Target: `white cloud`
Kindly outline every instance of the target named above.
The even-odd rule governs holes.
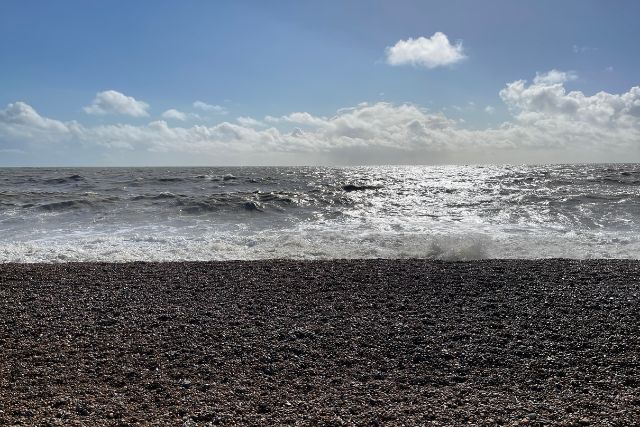
[[[4,140],[10,142],[22,141],[33,142],[45,142],[61,140],[74,137],[80,127],[76,122],[69,122],[65,123],[60,121],[43,117],[33,108],[29,105],[23,102],[16,102],[7,105],[5,109],[0,111],[0,143]]]
[[[406,64],[423,66],[427,68],[433,68],[455,64],[465,59],[464,52],[461,41],[452,46],[446,34],[437,31],[431,38],[420,37],[416,39],[410,38],[406,40],[400,40],[394,46],[386,47],[387,63],[391,65],[406,65]]]
[[[605,126],[613,131],[629,127],[638,126],[640,117],[640,88],[634,87],[628,92],[621,94],[611,94],[604,91],[588,97],[580,91],[567,92],[561,83],[555,83],[556,79],[534,79],[534,83],[528,86],[525,81],[519,80],[508,84],[499,94],[510,109],[516,113],[516,119],[520,121],[535,122],[542,120],[567,121],[589,128],[596,126]]]
[[[544,85],[562,84],[577,79],[577,74],[571,71],[566,72],[553,69],[545,73],[536,73],[534,80],[534,84],[546,84]]]
[[[118,114],[127,115],[135,117],[144,117],[149,115],[147,111],[150,105],[145,102],[136,100],[135,98],[128,96],[114,90],[109,90],[97,93],[90,106],[84,107],[84,111],[88,114],[100,115],[113,114]]]
[[[487,105],[484,110],[486,113],[490,114],[494,114],[495,112],[495,108],[493,106]]]
[[[266,126],[265,123],[250,117],[237,117],[236,120],[240,125],[248,127],[261,127]]]
[[[266,116],[264,121],[271,123],[282,123],[284,122],[312,126],[323,126],[326,122],[326,118],[320,117],[316,117],[306,112],[295,112],[288,115],[285,115],[280,117]]]
[[[277,148],[274,143],[280,133],[273,129],[259,131],[243,126],[226,122],[213,126],[196,125],[189,127],[171,127],[164,121],[155,121],[143,126],[125,125],[110,125],[94,127],[86,130],[84,137],[88,141],[112,148],[143,149],[155,152],[184,152],[214,154],[220,152],[235,152],[258,151],[262,152]]]
[[[525,81],[521,80],[509,84],[500,92],[500,96],[514,113],[516,121],[510,126],[519,128],[528,135],[530,141],[543,145],[560,148],[564,147],[633,150],[629,152],[637,161],[640,137],[640,87],[633,87],[627,93],[615,94],[600,92],[589,97],[580,91],[567,92],[561,83],[552,83],[558,79],[539,79],[532,84],[527,86]]]
[[[227,114],[227,110],[223,106],[217,105],[211,105],[201,101],[196,101],[193,103],[193,107],[200,110],[204,111],[208,113],[221,114]]]
[[[23,102],[9,103],[4,110],[0,110],[0,123],[7,125],[24,126],[25,128],[36,129],[55,132],[66,132],[67,128],[65,124],[59,121],[46,118],[41,116],[29,105]]]
[[[522,79],[508,84],[499,94],[514,117],[496,128],[464,129],[462,122],[412,104],[364,103],[338,110],[332,117],[316,116],[306,112],[297,112],[282,116],[264,118],[271,126],[250,118],[236,118],[237,123],[224,122],[213,126],[197,125],[187,127],[173,126],[164,121],[154,121],[144,125],[120,124],[86,127],[73,122],[63,122],[43,117],[27,104],[17,102],[0,111],[0,149],[22,149],[11,141],[76,141],[88,147],[101,146],[108,150],[123,149],[161,153],[188,153],[213,162],[231,153],[241,153],[241,158],[259,165],[268,154],[273,159],[286,155],[302,163],[324,160],[333,162],[428,163],[440,158],[450,161],[478,161],[484,157],[488,161],[567,161],[592,157],[600,161],[615,159],[640,161],[640,86],[620,94],[602,92],[589,96],[579,91],[567,91],[562,84],[571,78],[568,73],[554,71],[537,75],[531,84]]]
[[[187,118],[187,114],[183,112],[179,111],[175,109],[169,109],[162,113],[162,117],[166,119],[172,119],[176,120],[185,121]]]

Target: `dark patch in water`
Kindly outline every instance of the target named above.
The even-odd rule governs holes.
[[[136,201],[141,200],[156,200],[169,199],[173,199],[177,197],[175,194],[168,192],[162,192],[162,193],[150,195],[140,195],[132,197],[132,200]]]
[[[52,178],[44,180],[44,182],[51,184],[63,184],[67,183],[74,182],[84,181],[84,179],[81,175],[75,174],[74,174],[67,177],[59,178]]]
[[[257,203],[250,201],[248,201],[242,204],[243,208],[249,211],[255,211],[262,212],[262,211]]]
[[[343,186],[342,185],[342,189],[347,192],[358,191],[370,190],[374,190],[382,188],[381,186],[365,185],[348,184]]]

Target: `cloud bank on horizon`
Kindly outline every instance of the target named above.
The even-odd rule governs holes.
[[[534,155],[537,151],[561,159],[579,154],[630,160],[632,155],[637,155],[640,138],[640,87],[633,87],[625,93],[617,94],[602,92],[589,96],[579,91],[566,91],[564,84],[577,78],[576,73],[553,70],[543,73],[537,73],[532,82],[521,80],[511,82],[499,91],[499,96],[512,114],[511,120],[494,127],[471,129],[441,112],[433,112],[411,103],[395,104],[386,102],[364,103],[338,110],[332,117],[317,116],[307,112],[295,112],[277,117],[267,115],[261,120],[249,117],[238,117],[235,122],[225,121],[212,125],[196,123],[190,126],[173,126],[164,120],[154,120],[144,124],[109,124],[89,126],[74,121],[66,122],[42,116],[26,102],[13,102],[0,112],[0,137],[4,149],[19,153],[46,144],[58,144],[77,148],[96,146],[121,152],[142,151],[160,153],[188,153],[213,162],[232,153],[240,154],[250,163],[259,164],[263,154],[288,153],[301,163],[315,163],[314,158],[340,163],[347,159],[364,158],[366,162],[384,163],[384,158],[406,163],[426,163],[448,158],[452,154],[472,159],[490,153],[484,160],[513,158],[527,161],[518,152],[526,153],[533,161],[540,160]],[[84,110],[89,114],[122,114],[137,117],[148,116],[149,104],[113,90],[99,92],[91,105]],[[202,119],[199,115],[171,109],[164,112],[162,118],[182,121]],[[217,115],[226,112],[224,108],[196,101],[192,108]]]
[[[496,0],[492,7],[474,0],[435,3],[416,0],[400,0],[392,6],[386,1],[260,2],[200,2],[191,0],[159,6],[147,1],[86,4],[72,1],[31,3],[20,0],[6,0],[0,19],[0,57],[6,60],[0,70],[0,166],[257,165],[325,165],[485,163],[640,162],[640,60],[631,53],[640,34],[637,19],[640,3],[626,2],[615,7],[596,0],[569,0],[551,6],[548,2]]]

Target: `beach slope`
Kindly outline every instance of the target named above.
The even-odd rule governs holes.
[[[342,261],[288,261],[157,263],[0,264],[0,425],[294,425],[461,425],[469,422],[484,425],[640,425],[640,261],[507,260],[444,262],[420,260],[346,260]]]

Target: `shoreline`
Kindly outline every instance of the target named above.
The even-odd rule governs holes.
[[[375,259],[311,261],[269,260],[258,261],[78,263],[0,263],[0,371],[0,425],[144,425],[150,423],[169,425],[360,425],[457,425],[467,423],[506,425],[632,425],[640,420],[640,260],[572,260],[568,259],[448,261]]]
[[[411,257],[402,257],[400,258],[325,258],[303,259],[277,258],[233,259],[193,260],[134,260],[114,261],[98,260],[76,261],[35,261],[31,262],[15,261],[0,261],[0,268],[4,266],[37,266],[46,268],[50,266],[70,266],[74,267],[106,265],[156,265],[160,267],[165,267],[183,265],[200,265],[204,264],[212,266],[219,264],[243,264],[266,263],[290,263],[294,264],[335,263],[370,262],[413,262],[455,264],[482,263],[513,263],[521,262],[526,264],[533,263],[559,262],[592,264],[597,263],[640,263],[640,258],[577,258],[561,257],[539,258],[496,258],[458,259],[446,259]]]

